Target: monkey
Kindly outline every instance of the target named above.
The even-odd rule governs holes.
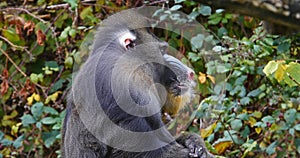
[[[142,157],[149,158],[185,158],[194,157],[209,158],[214,156],[208,152],[201,137],[196,134],[185,133],[175,139],[164,126],[162,113],[169,113],[173,116],[184,106],[189,102],[192,96],[191,91],[194,84],[193,78],[194,72],[175,58],[167,54],[168,43],[162,41],[149,31],[148,19],[139,14],[134,8],[133,10],[125,11],[112,15],[102,22],[97,31],[91,52],[85,63],[80,68],[73,80],[71,93],[68,95],[67,106],[67,110],[62,129],[62,140],[61,147],[62,157],[69,158],[125,158],[138,158]]]

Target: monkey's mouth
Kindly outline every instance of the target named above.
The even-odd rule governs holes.
[[[183,91],[187,91],[190,87],[190,85],[186,83],[178,83],[176,86],[178,89],[182,91],[183,89]]]
[[[196,85],[191,82],[176,82],[178,83],[174,83],[171,87],[170,89],[172,93],[176,96],[184,94],[184,93],[193,91],[193,87]]]

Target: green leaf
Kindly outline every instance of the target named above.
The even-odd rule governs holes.
[[[238,77],[235,82],[235,85],[243,85],[245,81],[247,78],[247,76],[245,75]]]
[[[83,9],[80,13],[80,18],[84,20],[85,18],[93,14],[93,10],[92,7],[87,7]]]
[[[169,9],[172,11],[175,11],[180,9],[181,7],[182,9],[182,5],[175,5]]]
[[[34,48],[32,52],[33,55],[36,56],[37,56],[43,53],[44,51],[45,46],[42,46],[38,44],[36,44],[36,41],[32,43],[34,44],[31,45],[31,50],[34,46]]]
[[[8,38],[6,39],[8,40],[12,43],[19,46],[24,46],[25,43],[23,39],[22,41],[17,33],[16,33],[14,29],[10,28],[6,29],[3,29],[1,30],[4,37]]]
[[[0,140],[2,140],[4,136],[4,134],[0,129]]]
[[[251,99],[248,97],[243,97],[240,101],[241,104],[244,105],[248,105],[250,103]]]
[[[13,146],[17,149],[22,146],[23,140],[25,139],[25,135],[23,134],[17,138],[13,143]]]
[[[295,133],[295,129],[291,128],[289,130],[289,135],[290,133],[293,137]]]
[[[272,46],[273,44],[273,39],[271,38],[264,38],[262,39],[267,45]]]
[[[275,120],[271,115],[270,117],[269,115],[264,117],[263,116],[262,121],[265,123],[269,122],[270,123],[274,123],[275,121]]]
[[[66,2],[70,4],[71,5],[71,9],[74,10],[78,5],[78,0],[64,0],[64,2]]]
[[[61,88],[63,87],[63,83],[67,82],[66,81],[65,79],[59,79],[58,81],[54,83],[54,84],[51,88],[50,92],[51,94],[55,92]]]
[[[36,119],[40,117],[42,114],[44,105],[42,104],[44,103],[38,102],[34,104],[31,108],[31,112],[33,115],[35,119],[36,117]]]
[[[38,75],[34,73],[31,73],[30,78],[30,80],[34,83],[38,83],[39,79],[38,80]]]
[[[263,72],[268,76],[274,73],[278,68],[278,62],[274,61],[269,61],[271,62],[267,62],[269,63],[264,67]]]
[[[43,140],[46,147],[49,148],[55,141],[58,134],[59,136],[60,132],[55,130],[56,131],[47,132],[43,132],[42,135],[42,140]]]
[[[63,42],[67,39],[68,35],[68,33],[71,28],[69,25],[68,27],[66,27],[60,35],[59,38],[60,41]]]
[[[221,37],[228,34],[228,32],[226,28],[224,27],[222,27],[218,29],[218,37]]]
[[[245,121],[249,120],[249,117],[247,113],[244,113],[240,114],[236,117],[238,118]]]
[[[5,138],[1,140],[0,143],[1,144],[4,146],[9,146],[13,144],[13,141],[9,140]]]
[[[277,145],[277,141],[274,142],[267,147],[266,150],[267,154],[270,155],[274,154],[275,152],[276,147]]]
[[[60,114],[60,118],[63,119],[64,119],[66,114],[66,110],[63,110]]]
[[[203,15],[204,16],[212,15],[211,14],[211,10],[212,12],[211,7],[203,5],[201,5],[199,11],[199,13]]]
[[[46,61],[45,64],[46,67],[53,68],[59,68],[59,66],[56,61]]]
[[[254,53],[259,53],[261,51],[261,47],[258,45],[253,45],[253,49]]]
[[[300,70],[300,64],[295,62],[292,62],[288,64],[286,71],[288,74],[290,78],[291,78],[299,84],[300,82],[300,72],[299,74]]]
[[[225,11],[224,9],[218,9],[217,8],[216,13],[219,14]]]
[[[213,19],[210,19],[208,22],[208,24],[213,25],[215,25],[219,24],[222,19],[222,17],[217,17]]]
[[[242,128],[243,124],[241,120],[239,119],[235,119],[231,121],[230,124],[232,129],[236,131],[238,131]]]
[[[298,124],[293,127],[293,128],[298,131],[300,131],[300,124]]]
[[[31,124],[35,123],[36,121],[33,117],[33,116],[29,114],[26,114],[21,117],[21,118],[23,126],[26,127]]]
[[[202,58],[200,57],[195,53],[191,52],[188,53],[188,58],[193,62],[195,62],[199,60],[200,59]]]
[[[76,36],[76,30],[74,29],[70,29],[69,33],[69,37],[70,36],[73,38],[77,37]]]
[[[46,117],[44,118],[40,121],[44,124],[52,124],[56,123],[56,119],[52,117]]]
[[[277,48],[278,53],[284,53],[288,51],[289,51],[290,47],[290,42],[288,41],[284,41],[286,42],[281,43]]]
[[[187,1],[185,0],[175,0],[175,4]]]
[[[37,128],[41,130],[42,124],[41,122],[37,122],[36,125]]]
[[[287,123],[291,124],[295,122],[296,118],[297,117],[295,117],[297,112],[296,109],[291,109],[287,110],[284,114],[284,119],[285,119]]]
[[[216,69],[217,73],[222,73],[220,74],[228,72],[231,70],[231,65],[229,64],[223,64],[225,65],[218,64],[217,66],[216,64]]]
[[[250,97],[255,97],[259,95],[262,91],[258,88],[258,89],[253,90],[250,92],[249,92],[247,96]]]
[[[256,111],[254,112],[250,115],[256,118],[261,118],[262,116],[262,112],[258,111]]]
[[[199,50],[202,46],[203,44],[204,39],[205,39],[204,35],[200,34],[199,34],[196,36],[192,37],[191,42],[192,46],[192,50],[195,51]]]
[[[245,125],[244,130],[240,131],[242,132],[240,133],[243,138],[245,138],[249,137],[250,131],[250,130],[248,126],[246,126]]]
[[[49,114],[58,115],[59,114],[54,108],[46,106],[45,108],[44,106],[44,112],[48,114],[49,112]]]

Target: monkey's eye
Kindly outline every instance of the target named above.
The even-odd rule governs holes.
[[[127,49],[132,48],[136,47],[134,46],[136,45],[134,40],[129,39],[125,39],[124,43],[125,45],[126,50]]]
[[[133,32],[129,31],[124,33],[119,37],[119,41],[123,48],[127,50],[130,48],[136,47],[135,46],[136,35]]]

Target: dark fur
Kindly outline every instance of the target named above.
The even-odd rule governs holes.
[[[144,28],[138,28],[144,26],[146,20],[136,14],[122,13],[109,18],[109,19],[102,24],[110,27],[100,27],[96,36],[93,49],[90,56],[77,75],[73,83],[73,88],[68,99],[68,106],[62,132],[62,156],[68,158],[94,158],[98,157],[125,158],[139,157],[160,158],[182,158],[189,157],[190,154],[195,154],[199,157],[209,157],[202,140],[197,134],[185,134],[163,147],[153,150],[142,152],[129,152],[114,148],[107,145],[96,138],[95,133],[101,135],[101,139],[109,143],[119,142],[125,145],[140,146],[139,142],[130,142],[128,139],[122,140],[124,136],[116,130],[114,126],[106,126],[110,120],[118,126],[129,131],[140,132],[148,132],[156,129],[163,128],[164,124],[162,120],[161,112],[145,117],[136,116],[129,114],[120,107],[118,102],[127,103],[128,98],[121,92],[126,90],[126,77],[130,78],[128,86],[130,95],[133,101],[139,106],[147,106],[151,105],[153,110],[160,109],[163,103],[159,98],[161,94],[156,91],[158,89],[153,88],[153,83],[159,83],[165,86],[171,86],[170,80],[176,78],[176,73],[166,72],[172,70],[164,66],[165,62],[162,56],[165,52],[166,43],[159,40]],[[137,37],[136,43],[137,47],[126,51],[118,44],[117,40],[118,32],[133,30]],[[169,135],[165,129],[165,133],[145,138],[148,146],[154,146],[159,141],[163,142]],[[134,66],[134,62],[139,60],[146,63],[141,65],[133,71],[129,71]],[[116,81],[115,85],[120,93],[116,96],[112,95],[114,86],[111,81]],[[113,76],[113,69],[118,67],[118,74]],[[133,111],[136,105],[129,105],[128,110]],[[196,148],[203,148],[203,150],[193,151]],[[119,60],[122,54],[124,58]],[[143,44],[142,48],[137,46]],[[158,63],[153,63],[154,59]],[[110,119],[105,119],[105,115]]]

